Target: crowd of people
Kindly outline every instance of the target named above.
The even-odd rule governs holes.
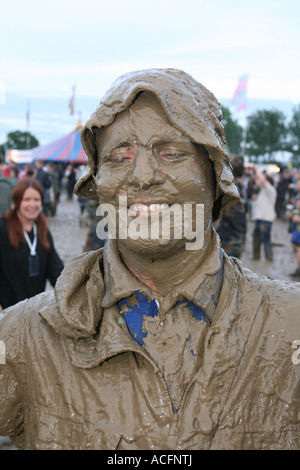
[[[46,286],[46,281],[49,280],[53,288],[64,266],[55,248],[51,234],[48,228],[47,219],[42,210],[44,191],[38,180],[33,178],[23,178],[14,185],[11,195],[13,206],[5,212],[0,221],[0,310],[7,308],[21,301],[43,292]]]
[[[285,168],[278,172],[272,171],[254,164],[244,165],[244,159],[238,155],[233,155],[231,161],[236,184],[240,194],[240,202],[234,206],[223,212],[222,216],[217,222],[215,227],[221,239],[223,248],[229,256],[241,257],[245,244],[247,229],[247,222],[253,221],[254,225],[252,236],[252,252],[253,260],[261,259],[261,249],[263,246],[265,261],[273,262],[272,230],[273,223],[277,218],[287,223],[287,231],[291,236],[291,242],[296,255],[296,270],[289,275],[295,280],[300,280],[300,173],[296,170],[289,171]]]
[[[63,267],[62,263],[55,249],[51,234],[47,227],[47,217],[55,215],[63,189],[67,200],[72,200],[74,196],[74,186],[83,174],[84,167],[75,168],[71,165],[43,162],[38,160],[32,165],[19,166],[12,163],[0,166],[0,200],[1,267],[0,307],[4,308],[44,290],[48,278],[53,286]],[[289,172],[285,167],[281,172],[271,173],[254,165],[245,165],[243,157],[239,155],[231,155],[231,162],[236,185],[240,195],[240,202],[224,211],[221,218],[214,225],[220,237],[224,251],[230,256],[240,258],[245,247],[247,228],[249,231],[249,221],[253,221],[252,246],[253,260],[261,259],[261,248],[263,246],[265,261],[273,262],[272,233],[272,226],[276,218],[286,222],[287,228],[296,257],[296,269],[291,275],[292,280],[300,280],[300,173],[295,170]],[[87,251],[103,247],[104,241],[97,238],[96,229],[98,219],[96,215],[96,201],[77,198],[79,205],[79,225],[83,225],[84,221],[88,221],[89,229],[84,250]],[[30,244],[34,240],[33,221],[37,221],[37,228],[39,262],[38,277],[32,279],[28,269],[20,270],[17,258],[24,258],[26,251],[30,252]],[[22,210],[29,192],[36,196],[36,208],[32,208],[32,216],[24,218]],[[26,239],[26,231],[29,236],[29,245]],[[29,257],[24,266],[30,262]]]
[[[76,167],[64,163],[46,162],[37,159],[33,164],[19,165],[12,161],[7,164],[0,164],[0,179],[1,189],[0,212],[0,216],[10,207],[11,203],[10,193],[15,184],[19,181],[25,178],[33,178],[40,182],[44,191],[43,213],[47,216],[54,216],[61,196],[62,190],[66,191],[68,200],[72,200],[74,187],[77,181],[80,177],[82,173],[82,167]],[[3,186],[7,187],[6,191],[2,190]]]
[[[63,264],[55,248],[53,239],[48,227],[48,218],[56,215],[62,192],[64,192],[67,201],[77,200],[79,205],[79,226],[89,226],[84,251],[89,251],[104,246],[104,240],[99,240],[96,234],[96,226],[99,219],[96,215],[97,203],[74,196],[74,186],[83,174],[84,167],[36,160],[33,164],[19,165],[12,162],[5,164],[0,164],[0,305],[0,311],[26,298],[31,297],[45,290],[47,280],[53,287],[63,268]],[[38,261],[35,276],[30,273],[30,263]],[[35,228],[37,238],[35,255],[31,257],[31,246],[35,239]]]
[[[53,287],[64,267],[61,259],[56,250],[52,236],[48,228],[48,216],[55,216],[63,187],[67,193],[68,199],[72,199],[74,187],[77,179],[75,170],[71,165],[67,166],[53,163],[45,163],[38,160],[32,165],[19,166],[11,162],[7,165],[2,163],[0,170],[0,305],[0,311],[37,294],[45,290],[47,280]]]

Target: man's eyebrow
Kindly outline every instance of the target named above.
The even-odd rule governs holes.
[[[135,144],[137,142],[133,139],[127,139],[125,140],[124,140],[116,144],[117,145],[113,148],[118,148],[127,146],[131,146]]]
[[[184,136],[177,138],[179,137],[169,136],[171,137],[166,136],[154,141],[153,144],[154,145],[163,145],[172,144],[176,145],[185,144],[190,144],[191,142],[189,138]]]
[[[125,146],[129,146],[133,144],[135,142],[134,139],[128,138],[129,139],[125,138],[124,140],[119,140],[116,136],[116,138],[113,137],[110,141],[106,143],[102,149],[100,155],[104,157],[104,156],[108,156],[110,153],[111,152],[117,149]]]
[[[158,140],[155,140],[154,144],[156,145],[165,144],[173,143],[174,142],[174,138],[168,137],[163,137]]]

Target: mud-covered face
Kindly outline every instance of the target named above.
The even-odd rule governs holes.
[[[207,153],[204,148],[195,145],[180,131],[171,125],[154,96],[146,92],[141,94],[132,106],[126,111],[117,116],[114,122],[99,132],[97,140],[97,151],[99,162],[99,169],[95,179],[100,198],[100,203],[110,203],[118,210],[119,204],[119,196],[126,197],[130,215],[135,210],[152,212],[156,210],[158,206],[169,207],[175,204],[204,204],[205,222],[206,230],[210,225],[215,192],[211,166]]]

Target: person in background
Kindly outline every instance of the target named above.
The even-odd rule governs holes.
[[[14,170],[16,176],[19,177],[19,170],[20,172],[18,165],[16,164],[11,160],[3,169],[3,176],[7,178],[8,177],[10,176],[10,170]]]
[[[23,169],[19,174],[19,178],[20,180],[25,178],[34,177],[34,169],[30,164],[26,164],[26,165]]]
[[[74,167],[70,165],[70,166],[67,170],[67,198],[68,200],[72,200],[73,199],[73,195],[74,187],[76,183],[77,178],[76,177],[76,173]]]
[[[48,215],[50,203],[50,188],[52,183],[51,181],[51,177],[48,173],[44,168],[44,163],[40,160],[36,160],[35,162],[35,166],[36,170],[35,179],[40,183],[42,187],[44,192],[44,196],[43,211],[46,216]]]
[[[255,200],[259,191],[255,178],[254,171],[252,167],[246,167],[245,172],[246,179],[247,183],[246,182],[247,198],[247,212],[249,220],[253,220],[252,211],[253,213],[252,209],[255,205]]]
[[[15,168],[10,168],[8,177],[7,178],[11,183],[13,187],[16,183],[17,183],[19,179],[18,178],[18,173]]]
[[[244,158],[240,155],[231,155],[231,162],[235,179],[235,183],[238,189],[240,196],[240,201],[236,204],[224,210],[221,217],[215,225],[216,230],[220,237],[222,247],[229,256],[233,256],[237,258],[241,257],[246,235],[247,222],[246,218],[247,206],[247,194],[242,179],[244,172]]]
[[[88,224],[88,219],[87,210],[88,201],[84,198],[78,198],[79,210],[80,210],[79,215],[79,226],[82,227],[83,227]],[[78,169],[78,178],[81,178],[84,174],[85,168],[84,166],[80,166]]]
[[[48,279],[53,287],[64,266],[55,249],[52,237],[47,226],[47,219],[41,211],[43,200],[43,190],[39,182],[31,178],[19,181],[14,187],[11,194],[14,207],[6,212],[0,221],[0,304],[2,309],[9,307],[20,301],[33,296],[44,291]]]
[[[287,200],[288,192],[289,185],[290,185],[292,181],[291,177],[286,169],[284,169],[284,170],[280,172],[279,179],[279,180],[276,186],[277,195],[276,200],[275,208],[277,217],[281,219],[282,220],[286,220],[285,217],[285,212]]]
[[[290,220],[291,224],[291,230],[290,230],[292,234],[291,238],[291,242],[294,250],[296,254],[297,267],[295,271],[289,275],[296,281],[300,281],[300,180],[299,178],[295,186],[297,194],[294,200],[293,204],[289,204],[287,207],[286,218]]]
[[[57,207],[59,200],[60,190],[60,185],[58,169],[57,168],[53,162],[48,162],[47,165],[48,174],[49,174],[51,178],[50,199],[49,209],[49,213],[52,217],[56,215]]]
[[[61,202],[60,201],[60,198],[63,187],[63,181],[65,173],[65,171],[64,167],[62,163],[56,163],[56,169],[58,176],[58,186],[57,199],[57,203]]]
[[[86,214],[87,200],[83,198],[78,198],[79,210],[79,225],[80,227],[84,227],[86,223],[86,218],[87,220]]]
[[[0,218],[11,206],[11,194],[13,187],[13,186],[9,179],[1,174],[0,175]]]
[[[272,224],[276,217],[275,206],[277,193],[273,183],[273,179],[269,175],[259,172],[258,167],[255,167],[255,179],[260,191],[255,196],[255,204],[252,209],[252,217],[255,222],[255,225],[253,235],[253,259],[260,260],[260,251],[262,242],[264,246],[266,260],[273,261],[273,252],[271,240],[271,234]]]
[[[103,218],[103,216],[97,214],[98,202],[90,199],[87,199],[87,206],[86,210],[87,214],[89,228],[84,249],[84,251],[90,251],[99,249],[104,247],[106,239],[108,235],[108,231],[106,226],[104,229],[105,237],[101,238],[97,236],[97,225]]]

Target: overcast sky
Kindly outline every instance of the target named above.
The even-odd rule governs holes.
[[[71,96],[72,86],[76,84],[76,96],[96,96],[98,102],[112,82],[120,75],[129,71],[151,67],[173,67],[183,69],[203,84],[220,99],[232,97],[239,78],[242,74],[249,73],[248,98],[286,99],[298,104],[300,99],[300,0],[95,0],[48,0],[44,2],[37,0],[1,0],[0,21],[0,86],[6,90],[6,95],[11,92],[18,92],[29,99],[35,96],[48,97]],[[5,109],[1,108],[2,123]]]

